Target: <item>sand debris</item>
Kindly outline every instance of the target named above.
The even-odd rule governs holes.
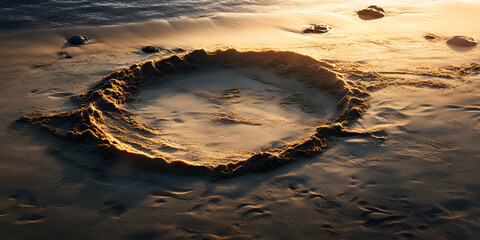
[[[162,50],[162,48],[153,46],[146,46],[141,49],[141,50],[146,53],[153,53],[158,52]]]
[[[358,16],[363,19],[365,20],[369,20],[382,18],[385,16],[385,12],[384,9],[375,5],[371,5],[365,9],[358,11]]]
[[[453,37],[447,41],[447,43],[453,45],[461,47],[472,47],[477,45],[477,40],[472,37],[466,36],[455,36]]]
[[[327,33],[331,28],[331,27],[325,24],[321,23],[322,24],[312,25],[310,26],[303,31],[303,33]]]
[[[69,44],[74,45],[81,45],[86,43],[89,39],[89,37],[80,35],[76,35],[71,37],[67,40]]]

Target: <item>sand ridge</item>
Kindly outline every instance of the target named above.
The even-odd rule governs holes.
[[[75,110],[56,114],[44,112],[23,116],[17,120],[39,126],[63,138],[92,145],[92,149],[98,150],[106,157],[129,162],[163,172],[196,174],[210,177],[214,179],[234,176],[250,172],[268,171],[295,161],[302,157],[311,157],[324,151],[331,145],[329,139],[333,137],[364,136],[380,140],[386,138],[382,130],[362,131],[355,131],[347,128],[350,124],[363,115],[369,105],[369,93],[394,85],[406,85],[435,88],[448,88],[454,86],[448,79],[455,79],[466,75],[478,73],[478,63],[460,67],[454,67],[441,71],[365,72],[352,65],[339,63],[335,65],[293,52],[265,51],[261,52],[239,52],[233,49],[208,53],[203,50],[197,50],[182,56],[176,55],[163,59],[150,61],[117,71],[106,77],[86,92],[72,97],[81,107]],[[312,135],[300,141],[294,141],[254,152],[237,153],[242,160],[224,160],[228,163],[208,161],[198,163],[169,156],[167,152],[188,151],[188,147],[169,141],[154,139],[165,134],[158,129],[148,124],[138,122],[135,118],[136,114],[125,108],[125,104],[136,101],[139,91],[169,80],[168,76],[172,76],[178,73],[194,73],[200,69],[217,65],[222,68],[233,69],[252,66],[268,69],[281,76],[292,77],[321,91],[327,92],[337,101],[336,106],[338,113],[330,122],[318,126]],[[258,125],[258,122],[248,120],[231,112],[220,112],[211,120],[220,124],[243,124]],[[239,93],[234,89],[226,90],[218,97],[197,95],[215,102],[236,100]],[[417,76],[426,76],[421,81]],[[302,110],[308,112],[308,106]]]
[[[52,115],[45,113],[37,115],[23,116],[19,120],[43,127],[56,135],[70,139],[91,141],[106,155],[169,172],[192,172],[209,175],[215,178],[227,177],[249,172],[266,171],[287,164],[302,156],[309,157],[324,151],[329,144],[327,139],[332,136],[363,135],[374,137],[370,132],[357,132],[347,129],[350,122],[361,116],[368,106],[368,92],[359,84],[346,80],[327,63],[316,60],[312,58],[291,52],[241,52],[232,49],[208,53],[202,50],[196,50],[182,57],[174,56],[158,61],[151,61],[118,71],[108,76],[87,92],[73,97],[82,105],[79,109],[69,112]],[[131,113],[124,108],[123,104],[134,101],[139,90],[151,81],[162,81],[161,76],[178,72],[189,72],[201,67],[210,65],[220,65],[224,67],[234,68],[240,66],[254,66],[268,68],[281,75],[296,75],[303,81],[321,90],[326,91],[338,100],[337,107],[340,111],[334,122],[328,125],[319,126],[314,134],[301,142],[291,143],[268,152],[260,152],[245,158],[246,160],[215,166],[189,164],[183,161],[169,161],[161,157],[153,157],[149,154],[138,150],[122,141],[130,141],[134,146],[149,142],[148,134],[160,134],[154,129],[140,124],[131,118]],[[117,138],[108,133],[112,130],[118,133],[128,134],[129,138],[123,137]],[[167,143],[161,143],[166,148],[176,149]]]

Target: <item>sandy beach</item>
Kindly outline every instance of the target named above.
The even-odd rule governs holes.
[[[480,41],[480,2],[464,0],[398,1],[305,1],[252,1],[234,8],[231,2],[216,3],[208,1],[194,14],[177,11],[177,16],[159,12],[143,18],[138,15],[101,21],[86,20],[80,24],[57,25],[63,18],[16,30],[0,25],[0,62],[0,239],[435,239],[477,239],[480,234],[480,54],[480,45],[462,46],[451,40],[454,36],[466,36]],[[359,16],[357,12],[374,4],[383,8],[383,16],[367,19]],[[89,36],[83,45],[68,44],[67,40],[74,35]],[[120,16],[130,10],[119,3],[114,13]],[[152,54],[141,50],[146,46],[152,46]],[[97,3],[90,10],[108,6]],[[319,24],[320,33],[311,32]],[[152,7],[159,11],[161,3]]]

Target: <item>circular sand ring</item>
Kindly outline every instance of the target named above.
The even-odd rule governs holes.
[[[335,67],[325,62],[292,52],[265,51],[261,52],[239,52],[230,48],[230,50],[208,53],[203,50],[196,50],[182,57],[176,56],[135,65],[115,72],[106,77],[87,92],[73,97],[81,105],[79,109],[53,115],[42,113],[31,116],[23,116],[19,120],[43,127],[56,135],[77,141],[85,140],[85,142],[92,144],[106,156],[167,172],[207,175],[216,179],[234,176],[249,172],[267,171],[293,162],[302,157],[311,157],[324,151],[328,146],[327,138],[337,136],[362,135],[370,135],[370,133],[353,131],[346,129],[349,123],[362,115],[368,105],[368,93],[360,84],[344,79],[342,75],[334,71]],[[258,67],[272,71],[282,76],[289,76],[332,95],[337,101],[338,116],[330,124],[318,126],[313,134],[302,141],[291,143],[281,147],[264,152],[258,152],[239,161],[215,165],[201,164],[197,165],[178,160],[168,160],[163,157],[158,157],[132,147],[136,143],[131,140],[149,142],[148,134],[159,135],[155,130],[139,123],[131,117],[135,114],[125,109],[124,104],[134,101],[142,88],[167,80],[166,76],[176,73],[187,73],[203,68],[212,66],[231,68]]]

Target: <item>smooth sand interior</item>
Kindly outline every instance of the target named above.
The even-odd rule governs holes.
[[[137,116],[138,121],[155,127],[159,133],[155,138],[175,148],[159,149],[159,156],[164,156],[171,160],[181,160],[200,165],[216,165],[243,160],[257,151],[266,151],[281,147],[287,144],[305,139],[314,132],[316,127],[334,117],[336,110],[336,99],[313,87],[309,87],[294,78],[281,77],[267,70],[256,68],[230,69],[220,68],[208,68],[185,74],[175,74],[167,78],[166,82],[143,89],[135,101],[128,106]]]

